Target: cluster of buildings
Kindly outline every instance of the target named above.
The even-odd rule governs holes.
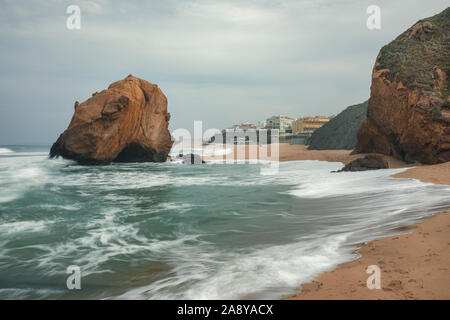
[[[305,117],[296,119],[285,115],[275,115],[257,123],[256,125],[246,122],[234,125],[230,128],[221,131],[224,139],[227,134],[234,137],[234,143],[246,143],[259,142],[259,131],[263,130],[271,135],[272,130],[277,130],[279,135],[280,142],[288,142],[298,144],[304,144],[313,132],[328,122],[332,118],[323,116]],[[267,143],[270,143],[270,139]]]
[[[283,115],[276,115],[278,116],[273,116],[265,120],[259,122],[256,126],[249,123],[238,125],[233,126],[233,128],[241,128],[247,126],[251,126],[257,129],[278,129],[281,136],[282,135],[295,135],[299,134],[312,133],[319,128],[328,122],[332,118],[323,116],[305,117],[295,119],[291,117]]]
[[[323,126],[325,124],[330,121],[330,117],[320,116],[316,116],[312,117],[308,117],[300,118],[296,120],[292,123],[292,134],[312,133],[316,130]]]

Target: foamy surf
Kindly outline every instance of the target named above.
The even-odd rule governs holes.
[[[212,145],[193,147],[189,147],[175,146],[168,155],[175,157],[181,154],[185,155],[190,153],[205,157],[220,156],[226,155],[232,152],[232,148],[225,148],[221,145],[217,145],[211,144]]]
[[[231,255],[226,252],[212,252],[208,255],[197,253],[197,259],[191,259],[187,256],[182,258],[185,265],[179,267],[176,276],[150,284],[146,286],[131,290],[116,298],[119,299],[234,299],[238,297],[244,299],[270,299],[287,293],[286,288],[294,288],[300,283],[311,281],[317,273],[327,271],[335,265],[353,258],[352,254],[343,250],[340,246],[348,236],[343,234],[318,240],[299,242],[256,250],[250,253],[242,253]],[[181,284],[192,281],[192,286],[186,291],[173,290]],[[196,263],[199,257],[204,264]],[[224,258],[229,262],[223,263]]]
[[[20,153],[31,153],[25,156],[16,153],[0,158],[0,274],[0,283],[5,284],[0,293],[0,297],[35,298],[111,298],[128,299],[183,298],[192,299],[277,298],[290,294],[302,283],[342,262],[356,258],[352,253],[355,244],[398,232],[396,228],[414,223],[449,206],[449,187],[426,184],[412,179],[394,179],[389,176],[397,171],[389,170],[349,173],[329,173],[340,168],[343,164],[314,161],[277,162],[277,174],[264,175],[261,169],[265,164],[240,161],[233,164],[224,164],[219,161],[197,166],[183,166],[170,163],[113,164],[109,166],[80,166],[65,160],[49,160],[42,150],[29,150],[25,148]],[[65,278],[67,266],[79,264],[83,275],[83,290],[76,293],[64,289],[65,283],[54,285]],[[35,290],[23,290],[30,282]]]
[[[14,151],[8,148],[0,148],[0,155],[3,154],[9,154],[14,152]]]

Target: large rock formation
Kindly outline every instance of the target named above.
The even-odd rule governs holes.
[[[416,160],[428,164],[450,161],[450,87],[449,83],[450,69],[450,7],[438,15],[419,21],[389,44],[382,48],[376,60],[372,76],[371,94],[368,107],[367,118],[360,127],[358,133],[358,139],[355,152],[366,153],[374,152],[389,155],[410,162]]]
[[[308,149],[313,150],[346,149],[350,150],[355,147],[357,139],[357,131],[362,122],[366,117],[368,103],[366,101],[363,103],[350,106],[333,118],[330,121],[314,132],[308,142],[309,146]]]
[[[91,98],[82,103],[75,102],[75,112],[69,126],[53,145],[50,151],[50,157],[61,157],[75,160],[81,164],[107,164],[113,161],[118,162],[161,162],[165,161],[173,143],[168,128],[170,115],[167,111],[167,99],[158,86],[130,75],[124,79],[113,83],[105,90],[93,94]]]

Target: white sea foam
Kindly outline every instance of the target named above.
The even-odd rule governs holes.
[[[46,226],[46,222],[42,221],[17,221],[19,222],[15,222],[0,224],[0,234],[10,234],[26,232],[39,232],[43,231]]]
[[[178,147],[174,147],[168,155],[176,157],[180,154],[184,154],[183,155],[192,153],[193,154],[197,154],[201,156],[220,156],[224,155],[229,154],[232,152],[232,148],[223,148],[223,146],[219,145],[207,145],[209,146],[200,147],[202,146],[189,148]]]
[[[286,288],[294,288],[303,282],[312,280],[317,274],[328,270],[337,264],[356,257],[340,248],[348,235],[341,234],[321,239],[259,249],[252,252],[231,254],[226,252],[186,251],[181,247],[174,250],[174,254],[179,255],[178,264],[175,268],[176,276],[154,282],[146,286],[133,289],[118,297],[120,299],[234,299],[238,298],[249,299],[264,299],[273,298],[286,293]],[[186,290],[176,290],[176,288],[190,282],[194,284]]]
[[[15,161],[9,160],[6,165],[0,164],[0,177],[2,180],[0,182],[0,203],[9,202],[21,197],[28,189],[36,186],[45,182],[45,174],[42,166],[37,166],[33,164],[25,164],[22,158]],[[8,183],[7,187],[1,185],[3,183]]]
[[[0,154],[9,154],[14,152],[13,150],[6,148],[0,148]]]
[[[26,299],[30,297],[30,295],[35,297],[39,297],[39,299],[44,299],[52,294],[61,293],[62,289],[37,289],[33,284],[28,288],[0,288],[0,295],[16,300]]]
[[[40,208],[49,209],[61,210],[72,211],[76,211],[80,210],[81,206],[76,204],[72,205],[61,205],[43,204],[39,206]]]
[[[19,157],[19,156],[22,157],[26,156],[31,157],[46,157],[48,156],[48,152],[19,152],[15,151],[13,155]]]
[[[192,207],[193,209],[193,205],[185,203],[180,203],[167,202],[160,204],[158,207],[158,209],[169,210],[176,210],[181,213],[182,213],[191,209]]]
[[[425,186],[422,182],[409,179],[401,180],[389,177],[394,174],[399,173],[407,169],[397,169],[375,170],[360,172],[349,172],[329,173],[342,168],[342,164],[338,163],[317,161],[294,161],[290,162],[281,162],[277,179],[279,183],[296,185],[293,189],[287,193],[302,198],[314,198],[331,197],[371,193],[376,193],[415,188]]]

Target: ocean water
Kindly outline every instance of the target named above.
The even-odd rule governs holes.
[[[187,166],[177,163],[114,164],[107,166],[80,166],[68,160],[51,160],[47,158],[48,148],[32,147],[0,147],[0,299],[16,298],[39,299],[224,299],[237,298],[258,299],[279,298],[298,290],[301,283],[311,280],[316,275],[357,257],[353,252],[356,244],[399,232],[397,228],[417,222],[449,206],[450,188],[407,179],[393,179],[390,175],[403,170],[385,170],[350,173],[329,173],[343,166],[339,163],[312,161],[280,162],[278,174],[261,174],[261,164],[232,164],[212,163],[196,166]],[[75,264],[81,268],[81,290],[70,290],[66,288],[67,268]]]

